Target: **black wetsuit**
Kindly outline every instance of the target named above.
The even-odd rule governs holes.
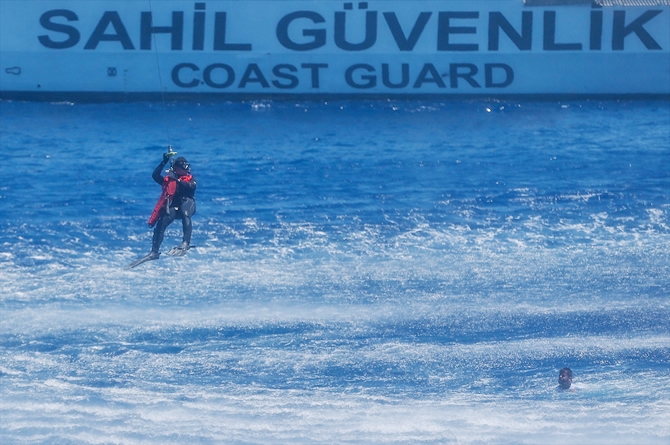
[[[189,245],[191,240],[192,226],[191,217],[196,213],[196,205],[194,196],[197,185],[195,178],[191,177],[190,181],[178,181],[175,195],[169,208],[163,211],[154,229],[152,248],[152,253],[158,253],[161,244],[164,238],[164,234],[167,227],[176,219],[181,219],[183,227],[183,243]],[[161,174],[163,169],[168,162],[163,160],[152,173],[152,177],[158,184],[162,185],[164,180]]]

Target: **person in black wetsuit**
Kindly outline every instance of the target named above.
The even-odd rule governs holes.
[[[170,205],[167,209],[163,209],[154,229],[152,248],[150,255],[156,258],[160,255],[159,249],[164,238],[166,228],[176,219],[181,219],[183,228],[183,240],[180,246],[176,248],[185,251],[189,249],[190,245],[192,230],[192,224],[191,217],[196,213],[196,205],[194,195],[197,187],[197,183],[191,172],[190,165],[186,159],[181,156],[175,159],[168,175],[173,175],[177,182],[177,186],[175,194]],[[163,161],[153,170],[152,177],[159,185],[163,184],[164,180],[161,174],[163,169],[170,160],[171,154],[167,153],[163,155]]]

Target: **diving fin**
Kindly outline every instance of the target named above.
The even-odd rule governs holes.
[[[187,251],[194,247],[186,243],[182,243],[182,244],[176,247],[174,247],[167,252],[167,255],[175,257],[180,257],[185,255]]]
[[[127,270],[134,268],[145,262],[153,260],[159,259],[160,255],[160,253],[156,252],[152,252],[147,255],[135,261],[129,265],[126,269]]]

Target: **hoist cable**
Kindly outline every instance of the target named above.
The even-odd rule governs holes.
[[[156,38],[156,34],[153,30],[153,14],[152,1],[148,0],[151,17],[151,29],[153,41],[154,51],[159,80],[161,97],[163,106],[163,111],[166,118],[167,116],[167,106],[166,104],[164,90],[158,52],[158,47]],[[166,132],[168,143],[168,151],[172,151],[170,140],[171,140],[170,135],[169,126],[167,123],[167,119],[165,119],[166,125],[165,123]]]

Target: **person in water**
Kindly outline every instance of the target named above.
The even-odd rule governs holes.
[[[192,223],[191,218],[196,212],[195,194],[197,183],[191,172],[190,164],[184,157],[177,157],[174,161],[167,175],[176,180],[177,184],[176,191],[169,206],[163,209],[154,229],[152,245],[150,256],[158,258],[160,254],[159,250],[164,238],[165,230],[176,219],[182,219],[183,235],[181,246],[176,247],[184,252],[190,248],[192,229]],[[164,178],[161,173],[173,154],[169,152],[163,155],[163,161],[153,170],[152,177],[156,183],[163,186]]]
[[[572,380],[573,375],[571,369],[566,367],[567,368],[563,368],[559,371],[558,382],[558,388],[562,390],[571,390]]]

